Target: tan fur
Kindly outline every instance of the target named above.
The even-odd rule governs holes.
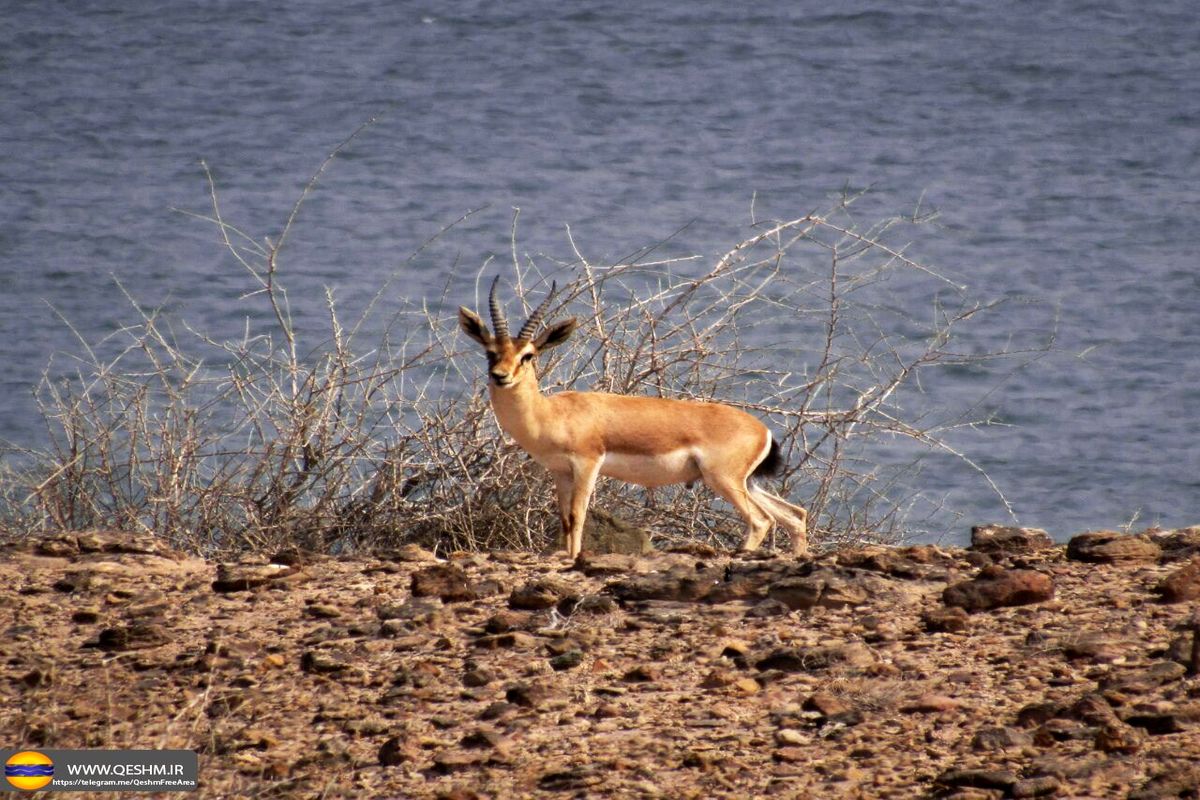
[[[771,442],[769,431],[757,418],[724,404],[585,392],[563,392],[548,396],[541,393],[535,364],[539,351],[564,341],[576,325],[573,319],[555,323],[533,339],[494,337],[476,314],[461,307],[460,324],[465,333],[483,345],[489,356],[489,394],[500,427],[554,476],[568,555],[575,558],[580,553],[587,508],[598,476],[605,475],[650,487],[700,479],[737,509],[747,524],[743,550],[757,549],[776,522],[790,532],[795,556],[807,552],[807,511],[748,483],[749,477],[766,456]]]

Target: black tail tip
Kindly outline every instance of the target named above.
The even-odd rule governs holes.
[[[765,477],[775,475],[779,473],[784,465],[778,442],[777,443],[772,436],[768,452],[761,462],[757,466],[752,473],[752,477]]]

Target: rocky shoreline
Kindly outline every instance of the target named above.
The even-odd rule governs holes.
[[[585,555],[575,562],[525,553],[455,554],[443,559],[414,546],[366,557],[336,558],[295,553],[220,565],[172,552],[153,537],[100,530],[7,544],[0,552],[0,605],[6,610],[0,648],[0,740],[15,748],[186,748],[200,751],[202,797],[622,798],[797,797],[856,798],[1197,798],[1200,790],[1200,528],[1134,533],[1092,532],[1058,545],[1037,529],[977,527],[970,547],[866,547],[827,553],[811,560],[726,554],[701,546],[637,555]]]

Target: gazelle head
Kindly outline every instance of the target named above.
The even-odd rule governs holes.
[[[540,305],[532,312],[515,339],[510,335],[506,318],[496,295],[499,279],[498,275],[493,281],[489,295],[489,306],[494,332],[490,331],[477,314],[464,307],[459,308],[459,325],[465,333],[484,347],[487,355],[489,379],[493,387],[512,388],[528,379],[536,380],[535,358],[539,353],[565,341],[577,327],[579,321],[574,317],[552,323],[541,330],[544,313],[555,295],[556,284],[552,284],[550,291]]]

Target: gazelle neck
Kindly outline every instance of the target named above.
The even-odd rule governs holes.
[[[501,428],[523,446],[532,439],[536,439],[541,426],[542,414],[542,405],[547,400],[541,392],[537,374],[530,367],[530,374],[525,376],[517,384],[510,386],[499,386],[494,383],[489,383],[488,389],[494,412]]]

